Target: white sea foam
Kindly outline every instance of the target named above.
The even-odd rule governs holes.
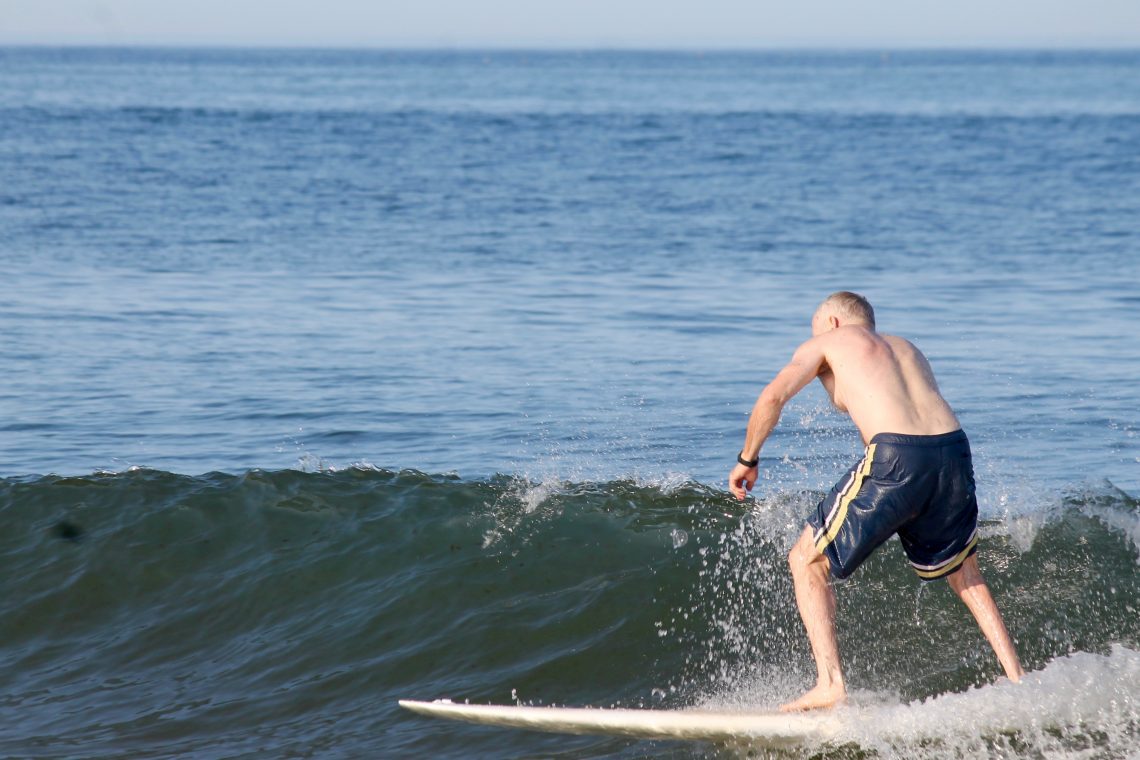
[[[679,472],[668,471],[655,475],[650,475],[642,473],[636,473],[630,477],[637,486],[645,488],[654,488],[665,494],[672,494],[685,487],[693,484],[692,476]]]
[[[1115,644],[1107,655],[1078,652],[1052,661],[1042,670],[1028,674],[1020,685],[1002,679],[994,684],[904,704],[875,704],[876,699],[857,698],[838,712],[843,728],[834,743],[852,742],[885,758],[952,758],[1013,755],[1053,758],[1140,757],[1140,652]]]
[[[1115,644],[1107,656],[1080,652],[1053,661],[1042,670],[1028,675],[1020,685],[1004,682],[958,694],[947,695],[893,709],[889,715],[890,734],[905,742],[924,735],[940,739],[947,747],[980,748],[1001,733],[1001,745],[1024,742],[1049,757],[1140,756],[1140,652]]]
[[[1004,678],[997,683],[902,704],[895,693],[854,691],[846,704],[835,709],[840,728],[838,734],[805,749],[810,756],[827,749],[848,748],[880,758],[931,758],[1018,757],[1065,758],[1140,757],[1140,652],[1115,644],[1107,655],[1079,652],[1057,659],[1016,685]],[[703,709],[771,711],[802,685],[802,676],[792,672],[766,670],[738,678],[732,691],[705,698],[698,705]]]

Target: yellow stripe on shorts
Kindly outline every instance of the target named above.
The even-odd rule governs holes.
[[[872,465],[877,444],[870,444],[867,448],[864,458],[856,470],[854,478],[849,482],[848,486],[838,497],[838,505],[833,518],[827,527],[825,533],[816,541],[816,548],[821,554],[829,544],[834,540],[842,526],[847,514],[849,505],[858,493],[865,478],[870,475]]]
[[[921,570],[914,568],[919,577],[926,579],[935,579],[948,574],[959,566],[967,557],[972,549],[976,546],[978,539],[976,530],[971,540],[964,549],[951,559],[942,564],[938,567],[930,570]]]

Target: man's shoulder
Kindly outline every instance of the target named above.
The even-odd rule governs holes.
[[[826,354],[843,353],[873,354],[885,349],[893,353],[900,359],[922,354],[911,341],[900,336],[882,333],[859,325],[844,325],[820,337],[828,339],[823,348]]]
[[[919,352],[914,343],[908,339],[900,336],[887,334],[879,334],[881,338],[887,342],[893,348],[897,350],[901,348],[910,351]]]

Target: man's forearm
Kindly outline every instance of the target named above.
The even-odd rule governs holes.
[[[762,446],[778,422],[784,403],[777,398],[766,388],[759,396],[753,407],[747,427],[745,442],[742,451],[742,458],[749,460],[757,459]]]

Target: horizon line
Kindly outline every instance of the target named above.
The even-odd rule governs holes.
[[[0,39],[0,48],[109,49],[317,51],[374,52],[509,52],[532,53],[561,52],[661,52],[697,53],[826,52],[1140,52],[1140,42],[1089,41],[959,42],[903,42],[895,41],[846,43],[822,42],[739,43],[713,42],[706,44],[695,42],[662,43],[598,42],[463,42],[441,41],[365,43],[214,41],[21,41]]]

